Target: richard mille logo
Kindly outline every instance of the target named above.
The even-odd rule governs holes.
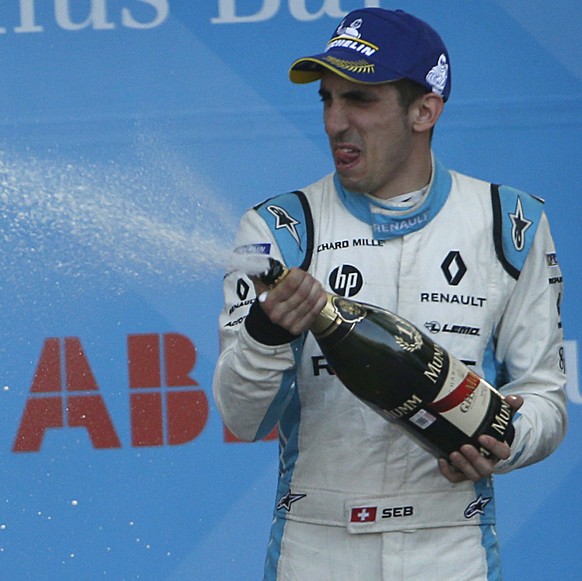
[[[301,247],[300,238],[295,225],[300,224],[300,222],[294,218],[284,209],[275,205],[269,205],[266,209],[276,218],[275,229],[279,229],[286,228],[298,245]]]

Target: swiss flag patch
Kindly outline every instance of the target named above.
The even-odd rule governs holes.
[[[369,507],[355,507],[351,509],[350,522],[355,523],[362,523],[375,522],[376,518],[377,511],[377,507],[367,506]]]

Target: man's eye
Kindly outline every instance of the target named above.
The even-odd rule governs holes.
[[[372,98],[368,95],[363,93],[356,93],[349,96],[349,100],[350,100],[355,103],[362,103],[362,104],[371,102]]]

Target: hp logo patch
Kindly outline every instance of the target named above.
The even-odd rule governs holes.
[[[357,268],[351,265],[342,265],[342,266],[335,268],[330,274],[328,281],[331,288],[338,295],[344,297],[351,297],[355,295],[361,290],[363,283],[363,276]]]

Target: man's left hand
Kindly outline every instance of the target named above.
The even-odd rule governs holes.
[[[449,461],[443,458],[439,459],[439,470],[443,476],[453,483],[458,483],[467,480],[475,482],[482,478],[492,476],[497,461],[509,458],[511,450],[507,444],[487,435],[481,435],[479,439],[479,444],[491,452],[491,458],[485,458],[473,445],[464,445],[459,450],[450,454]],[[519,396],[509,396],[505,399],[509,405],[516,410],[520,408],[524,400]]]

